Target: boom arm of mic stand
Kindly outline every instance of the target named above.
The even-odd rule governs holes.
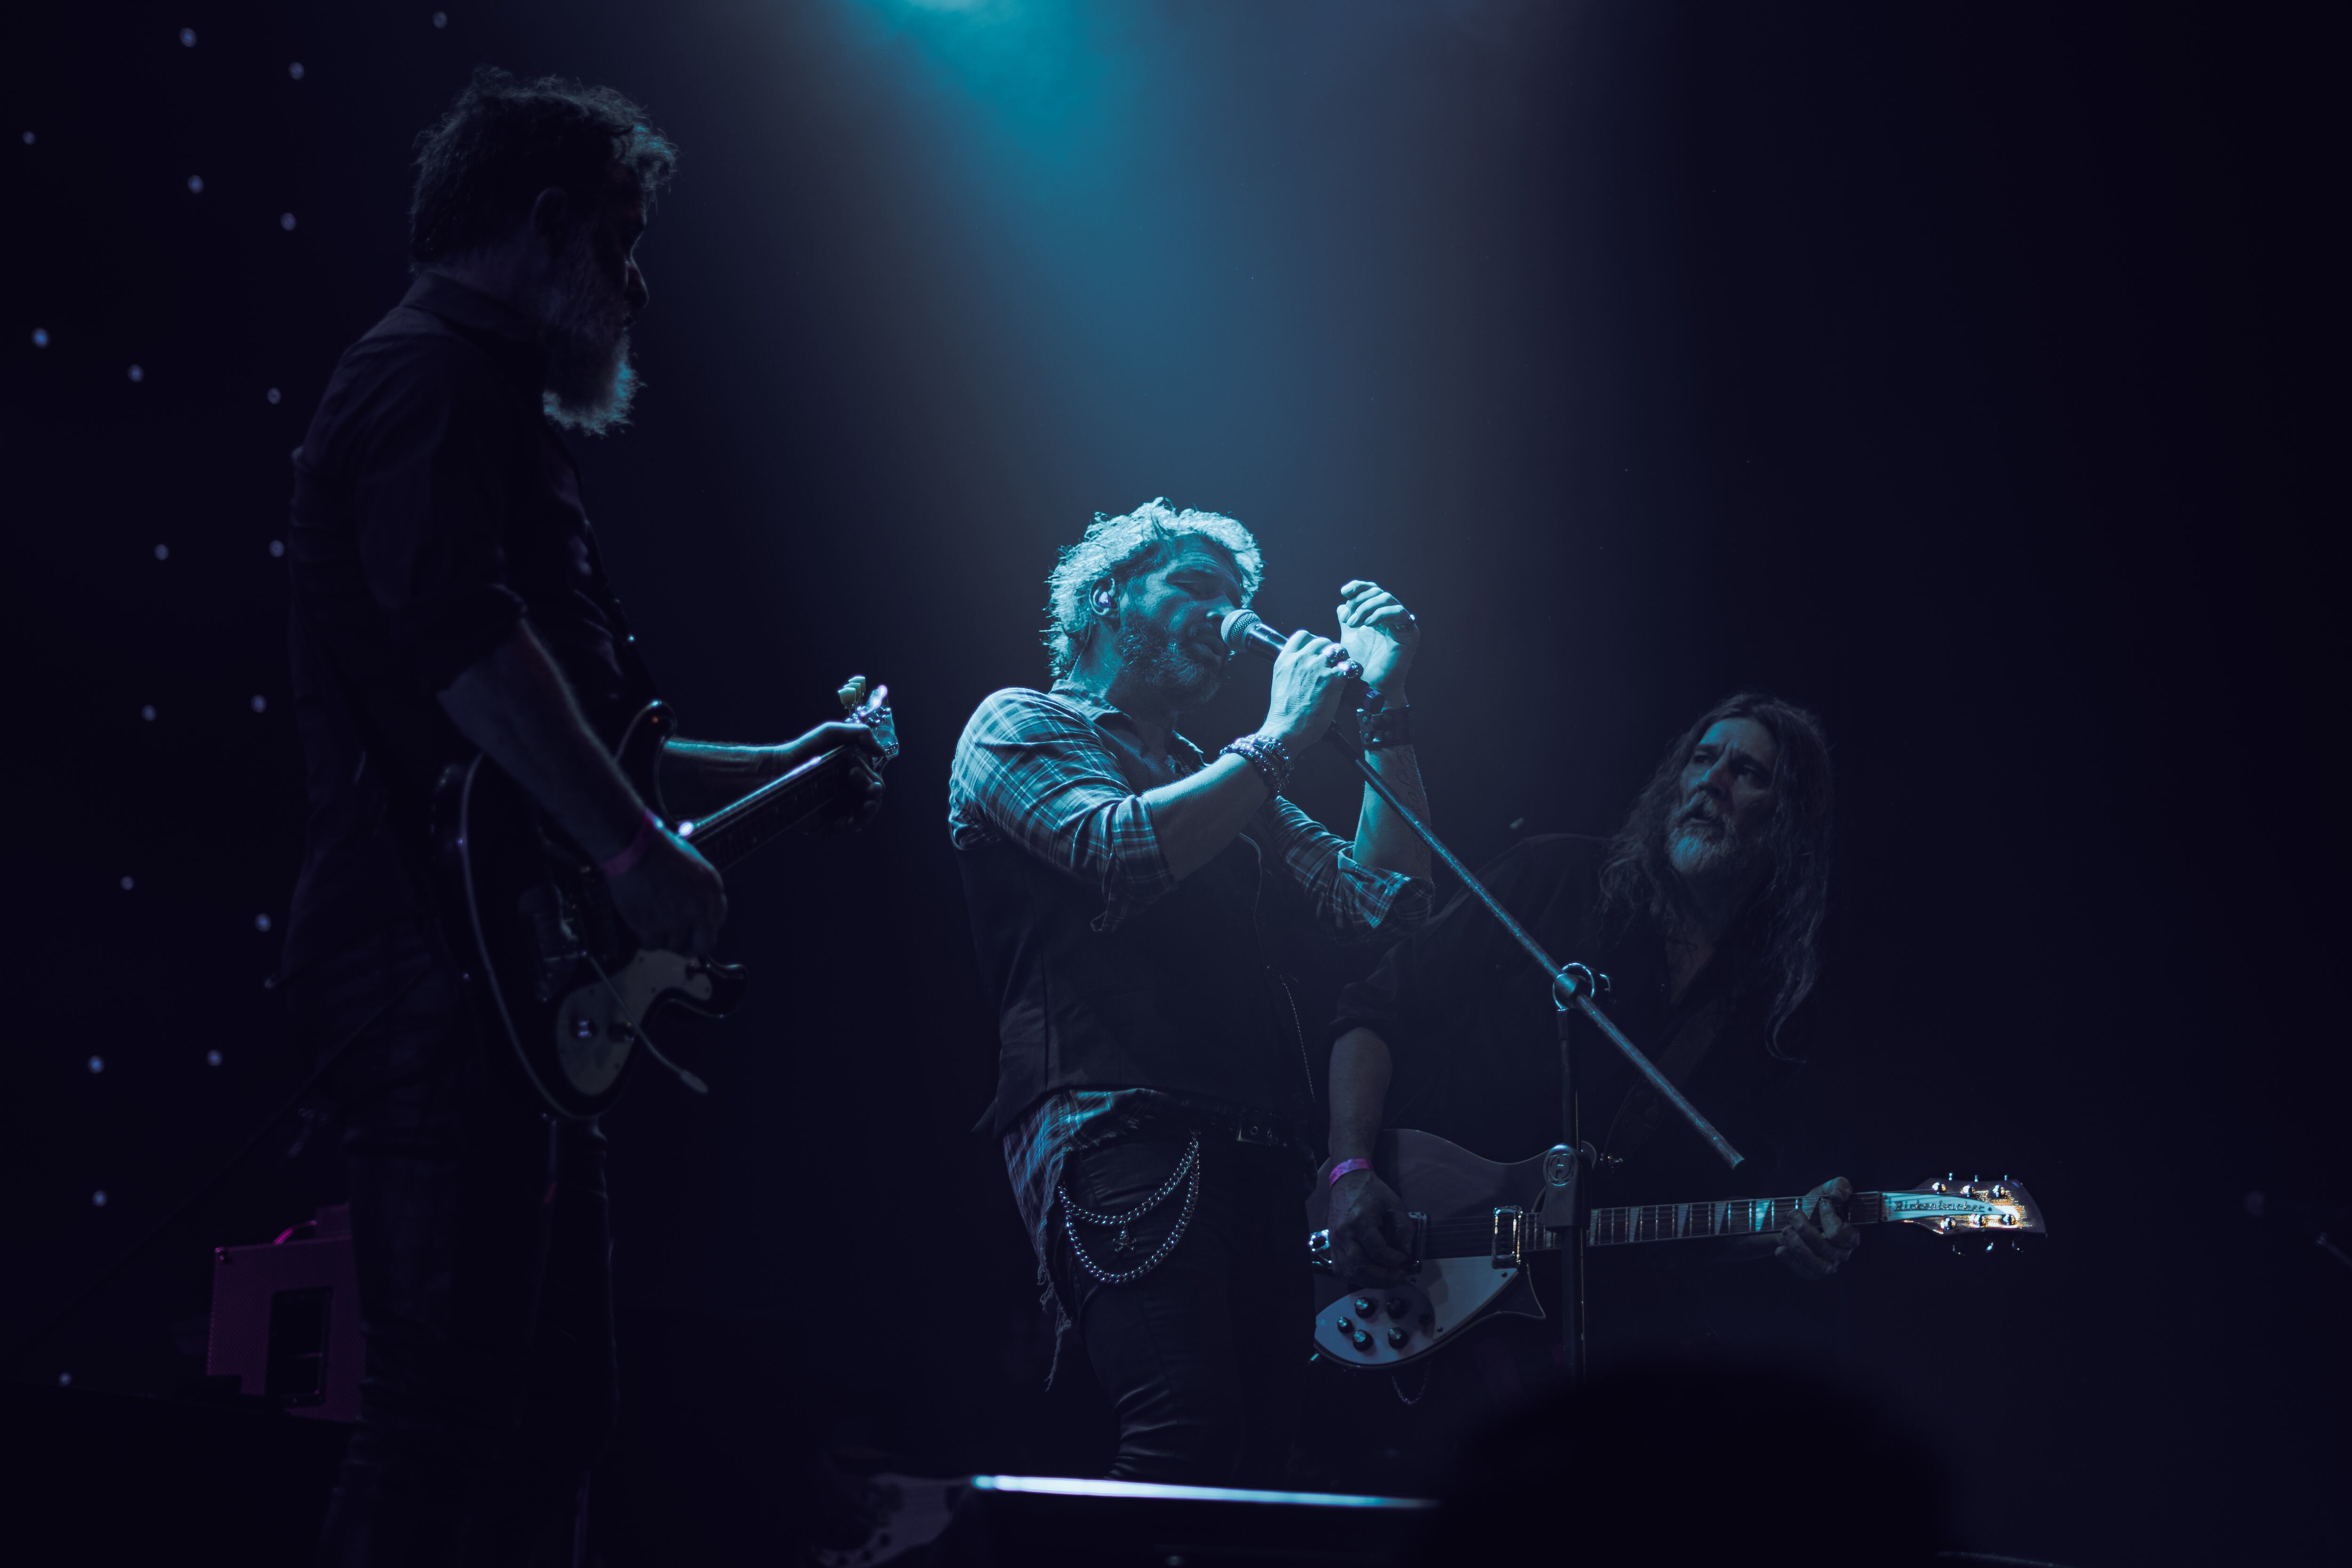
[[[1591,1020],[1659,1095],[1690,1124],[1730,1168],[1737,1169],[1745,1158],[1594,1003],[1592,972],[1580,964],[1564,968],[1550,957],[1526,929],[1396,794],[1335,724],[1326,737],[1353,762],[1368,784],[1500,923],[1512,939],[1541,966],[1558,992]]]

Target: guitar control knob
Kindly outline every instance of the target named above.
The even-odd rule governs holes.
[[[1343,1334],[1353,1334],[1356,1331],[1352,1320],[1345,1316],[1341,1316],[1336,1320],[1334,1325],[1337,1331]]]
[[[1376,1316],[1379,1310],[1378,1302],[1368,1297],[1360,1297],[1355,1300],[1354,1306],[1359,1316],[1369,1318]]]
[[[596,1033],[596,1026],[593,1018],[583,1016],[575,1018],[572,1026],[574,1037],[583,1041],[593,1037]]]
[[[1385,1303],[1386,1309],[1390,1317],[1402,1321],[1406,1317],[1409,1310],[1407,1301],[1400,1298],[1389,1298]]]
[[[1364,1330],[1358,1329],[1350,1336],[1350,1342],[1359,1352],[1369,1352],[1372,1344],[1371,1335]]]
[[[1393,1326],[1386,1332],[1387,1342],[1393,1348],[1402,1348],[1410,1337],[1407,1330],[1401,1326]]]

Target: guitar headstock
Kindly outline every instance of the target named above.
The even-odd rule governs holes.
[[[866,677],[855,674],[836,690],[848,721],[863,725],[872,731],[881,750],[884,764],[898,757],[901,747],[895,731],[895,721],[887,704],[888,686],[874,685],[869,691]]]
[[[1930,1179],[1907,1191],[1889,1191],[1881,1194],[1883,1220],[1922,1225],[1940,1235],[1982,1232],[1992,1234],[2047,1233],[2041,1209],[2023,1185],[2006,1176],[1993,1182],[1976,1177],[1965,1182],[1949,1175],[1941,1179]]]

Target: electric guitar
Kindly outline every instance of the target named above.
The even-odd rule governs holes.
[[[1538,1254],[1558,1252],[1563,1232],[1545,1226],[1538,1200],[1548,1191],[1543,1155],[1507,1164],[1486,1160],[1438,1137],[1412,1129],[1382,1131],[1374,1156],[1374,1173],[1397,1194],[1408,1211],[1407,1278],[1398,1284],[1346,1289],[1333,1275],[1328,1222],[1328,1185],[1308,1200],[1308,1261],[1318,1270],[1315,1342],[1321,1358],[1350,1369],[1393,1370],[1454,1344],[1466,1328],[1495,1315],[1544,1316],[1527,1272]],[[1844,1212],[1848,1224],[1916,1223],[1942,1235],[1991,1237],[2047,1231],[2039,1207],[2022,1186],[2005,1177],[1997,1182],[1930,1180],[1905,1192],[1854,1193]],[[1803,1200],[1783,1197],[1591,1209],[1582,1227],[1587,1248],[1706,1237],[1776,1234],[1792,1223]]]
[[[436,789],[432,821],[447,926],[490,1038],[504,1040],[548,1109],[567,1119],[591,1119],[615,1102],[635,1047],[642,1044],[699,1093],[702,1080],[663,1057],[645,1030],[647,1018],[672,1005],[711,1017],[734,1009],[748,982],[743,968],[686,953],[643,947],[620,919],[595,864],[493,762],[478,756],[446,769]],[[846,744],[814,757],[699,821],[676,823],[672,829],[722,871],[751,851],[834,806],[862,768],[875,772],[899,751],[884,687],[853,708],[865,689],[861,678],[842,689],[849,720],[874,731],[882,758]],[[656,700],[633,716],[614,758],[641,797],[659,808],[657,760],[676,724],[668,708]]]

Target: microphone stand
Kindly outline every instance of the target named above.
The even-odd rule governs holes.
[[[1325,740],[1354,763],[1367,784],[1446,868],[1451,870],[1551,981],[1559,1047],[1563,1141],[1545,1154],[1542,1166],[1547,1184],[1540,1209],[1545,1228],[1559,1233],[1562,1268],[1562,1328],[1566,1371],[1570,1380],[1581,1380],[1585,1372],[1584,1294],[1584,1189],[1580,1171],[1597,1156],[1580,1136],[1573,1019],[1583,1016],[1731,1168],[1737,1169],[1745,1159],[1597,1005],[1596,993],[1607,989],[1607,980],[1581,963],[1559,964],[1371,766],[1352,718],[1342,716],[1327,732]]]

